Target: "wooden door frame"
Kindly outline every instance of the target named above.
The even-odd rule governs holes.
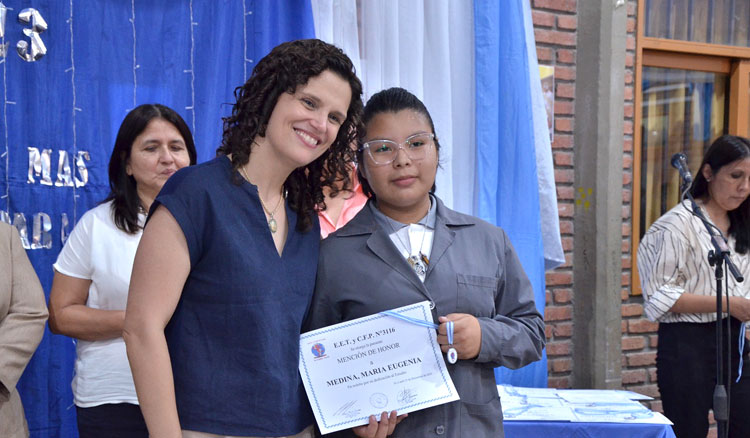
[[[750,102],[750,60],[745,59],[734,62],[730,74],[729,117],[729,133],[747,138],[750,131],[749,120],[750,116],[749,112]],[[739,90],[739,92],[734,92],[731,90]]]

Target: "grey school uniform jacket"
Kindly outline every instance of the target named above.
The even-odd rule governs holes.
[[[411,413],[396,428],[392,437],[498,438],[503,436],[501,405],[495,382],[494,368],[500,366],[515,369],[540,359],[545,340],[543,319],[536,309],[531,285],[507,236],[503,230],[477,218],[459,213],[445,207],[438,198],[435,231],[429,266],[424,283],[419,278],[377,222],[370,208],[364,208],[350,223],[321,242],[316,288],[311,307],[307,328],[314,329],[426,300],[434,301],[433,319],[452,313],[468,313],[478,318],[481,328],[481,348],[478,357],[472,360],[460,360],[454,365],[446,363],[461,400]],[[351,431],[344,431],[335,436],[352,436]]]

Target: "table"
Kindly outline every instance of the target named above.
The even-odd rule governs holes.
[[[676,438],[671,425],[635,423],[591,423],[567,422],[520,421],[504,421],[505,438],[531,438],[535,437],[556,438]]]

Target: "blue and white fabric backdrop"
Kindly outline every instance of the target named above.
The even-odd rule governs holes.
[[[543,315],[545,302],[544,247],[542,239],[535,144],[527,44],[534,43],[526,40],[523,0],[512,1],[501,4],[492,0],[475,0],[476,82],[482,86],[477,86],[476,105],[477,153],[477,211],[479,216],[505,229],[533,286],[537,308]],[[545,351],[542,360],[515,371],[502,368],[496,369],[497,381],[522,386],[546,386],[547,362]]]
[[[544,271],[564,262],[560,236],[551,152],[537,63],[530,6],[526,0],[458,2],[436,2],[405,0],[369,0],[357,9],[357,0],[312,0],[317,36],[343,48],[350,56],[359,60],[366,98],[383,88],[398,86],[407,88],[424,101],[433,118],[441,145],[441,165],[437,179],[437,193],[449,207],[480,217],[504,228],[508,233],[533,284],[537,306],[542,313],[544,309]],[[546,358],[517,372],[498,368],[498,381],[525,386],[546,387]]]
[[[0,219],[11,220],[31,239],[29,254],[47,294],[51,285],[52,265],[62,245],[62,234],[70,231],[79,217],[108,194],[107,164],[118,126],[128,110],[142,103],[157,102],[173,107],[183,116],[195,134],[199,163],[213,157],[221,137],[221,117],[230,112],[234,88],[244,83],[257,60],[282,41],[315,36],[310,1],[319,17],[329,14],[328,25],[316,21],[318,35],[343,47],[360,67],[367,96],[387,86],[403,85],[422,97],[432,113],[445,148],[438,193],[458,210],[478,215],[506,228],[533,282],[540,311],[544,305],[544,276],[538,219],[540,201],[546,217],[557,212],[547,144],[528,130],[540,123],[527,112],[538,106],[524,92],[534,88],[535,53],[528,5],[522,0],[510,1],[502,15],[492,1],[448,3],[372,0],[363,10],[362,29],[358,29],[356,0],[240,0],[211,2],[156,0],[104,0],[97,2],[39,0],[29,5],[20,0],[3,0],[8,15],[2,26],[0,69],[3,103],[0,107]],[[46,334],[19,385],[24,400],[32,436],[76,437],[70,385],[75,347],[69,338]],[[32,5],[48,25],[39,36],[49,51],[36,62],[24,62],[15,53],[16,42],[28,39],[22,31],[32,26],[18,21],[19,12]],[[546,363],[540,363],[511,376],[500,373],[504,381],[535,386],[546,385]],[[541,226],[552,233],[549,243],[545,237],[544,250],[552,264],[561,262],[557,224]],[[36,175],[32,164],[42,165],[48,158],[50,165]],[[541,196],[534,192],[538,175]],[[416,24],[424,36],[413,36]],[[532,77],[519,77],[525,67]],[[404,32],[399,37],[383,28]],[[512,212],[524,211],[524,221]],[[538,166],[534,166],[534,144]]]
[[[3,26],[0,90],[0,214],[26,232],[34,248],[27,252],[48,295],[51,286],[52,266],[62,246],[61,232],[70,232],[79,217],[108,194],[107,165],[119,124],[129,110],[140,104],[156,102],[170,106],[182,115],[194,133],[199,162],[213,157],[221,139],[221,117],[230,113],[234,88],[245,82],[256,62],[281,41],[315,37],[309,0],[264,1],[240,0],[210,2],[186,0],[103,0],[95,3],[77,0],[40,0],[36,1],[2,0],[8,14]],[[19,384],[32,437],[77,437],[71,389],[75,353],[72,339],[47,332]],[[39,36],[48,50],[44,57],[28,63],[16,55],[16,42],[29,39],[22,31],[32,26],[18,21],[19,12],[28,7],[36,9],[48,26]],[[36,176],[30,162],[38,151],[40,165],[48,158],[51,165]],[[34,233],[34,220],[39,221],[40,233]],[[80,156],[81,167],[76,167],[75,157]],[[34,234],[43,239],[33,243]],[[64,226],[63,214],[70,223]],[[73,186],[66,184],[68,174]]]

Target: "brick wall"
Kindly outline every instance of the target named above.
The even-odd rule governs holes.
[[[576,195],[573,164],[576,57],[577,20],[576,13],[576,0],[531,0],[538,60],[540,64],[554,66],[555,76],[554,135],[552,145],[561,234],[566,263],[546,275],[546,306],[545,311],[548,365],[548,387],[571,388],[573,314],[573,273],[571,264],[573,255],[573,217],[576,199],[580,199],[581,194]]]
[[[555,169],[561,234],[567,263],[546,275],[546,303],[545,318],[547,325],[549,387],[568,388],[572,387],[572,376],[573,288],[574,281],[571,263],[573,254],[573,215],[576,208],[585,208],[586,193],[574,187],[574,117],[576,77],[576,43],[577,33],[576,0],[531,0],[539,64],[555,66],[555,131],[552,145]],[[661,410],[655,376],[656,332],[657,325],[646,320],[643,315],[642,297],[630,295],[631,268],[632,264],[631,250],[632,210],[634,103],[634,77],[637,0],[627,0],[627,44],[624,98],[622,239],[622,375],[623,387],[656,398],[651,404],[652,409]]]

